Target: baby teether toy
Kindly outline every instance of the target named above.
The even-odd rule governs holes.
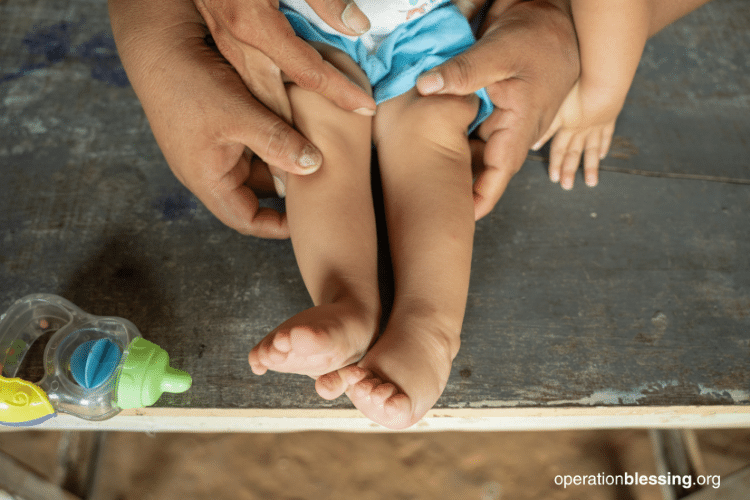
[[[129,321],[122,318],[94,316],[86,313],[66,299],[52,294],[34,294],[18,300],[0,318],[0,424],[16,426],[35,425],[62,412],[89,420],[103,420],[113,416],[123,409],[153,405],[164,392],[185,392],[192,383],[190,375],[169,366],[169,356],[163,349],[143,338],[137,328]],[[45,375],[37,384],[14,377],[29,347],[38,337],[56,330],[45,347],[44,355]]]

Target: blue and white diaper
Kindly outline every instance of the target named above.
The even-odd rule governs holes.
[[[402,94],[413,88],[419,75],[464,51],[475,42],[469,23],[456,7],[448,0],[358,0],[357,4],[370,20],[372,29],[360,37],[346,36],[332,29],[302,0],[284,0],[280,7],[298,36],[306,40],[324,43],[344,51],[361,67],[368,77],[373,89],[373,97],[377,104]],[[485,89],[481,89],[475,93],[480,97],[480,106],[476,117],[470,126],[468,132],[472,131],[492,113],[493,105]],[[383,9],[384,4],[389,8]]]

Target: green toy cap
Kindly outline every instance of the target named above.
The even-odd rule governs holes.
[[[138,408],[152,405],[159,399],[163,392],[180,393],[190,388],[192,381],[190,375],[185,372],[169,366],[169,357],[166,351],[155,344],[139,336],[129,344],[125,360],[119,373],[116,385],[116,405],[122,409]]]

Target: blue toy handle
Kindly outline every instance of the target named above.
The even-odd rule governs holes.
[[[61,330],[75,322],[77,315],[86,314],[69,301],[61,297],[50,294],[33,294],[18,300],[0,317],[0,366],[5,377],[14,377],[32,343],[47,332]]]

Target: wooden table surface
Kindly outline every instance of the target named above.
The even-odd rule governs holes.
[[[478,223],[463,340],[445,392],[418,430],[750,426],[750,107],[750,11],[745,0],[716,0],[671,26],[649,42],[618,125],[612,153],[604,162],[599,187],[587,189],[579,176],[571,193],[548,181],[544,154],[530,157],[492,213]],[[170,173],[115,52],[104,0],[0,0],[0,312],[27,293],[59,293],[92,314],[128,317],[146,337],[168,350],[173,364],[194,376],[189,392],[163,396],[153,408],[127,411],[104,423],[91,423],[61,414],[37,428],[161,430],[383,430],[360,415],[345,397],[329,403],[316,396],[311,378],[288,374],[252,375],[246,360],[249,349],[281,321],[310,305],[289,242],[244,237],[223,226]],[[27,358],[25,371],[32,381],[41,377],[41,343]]]

